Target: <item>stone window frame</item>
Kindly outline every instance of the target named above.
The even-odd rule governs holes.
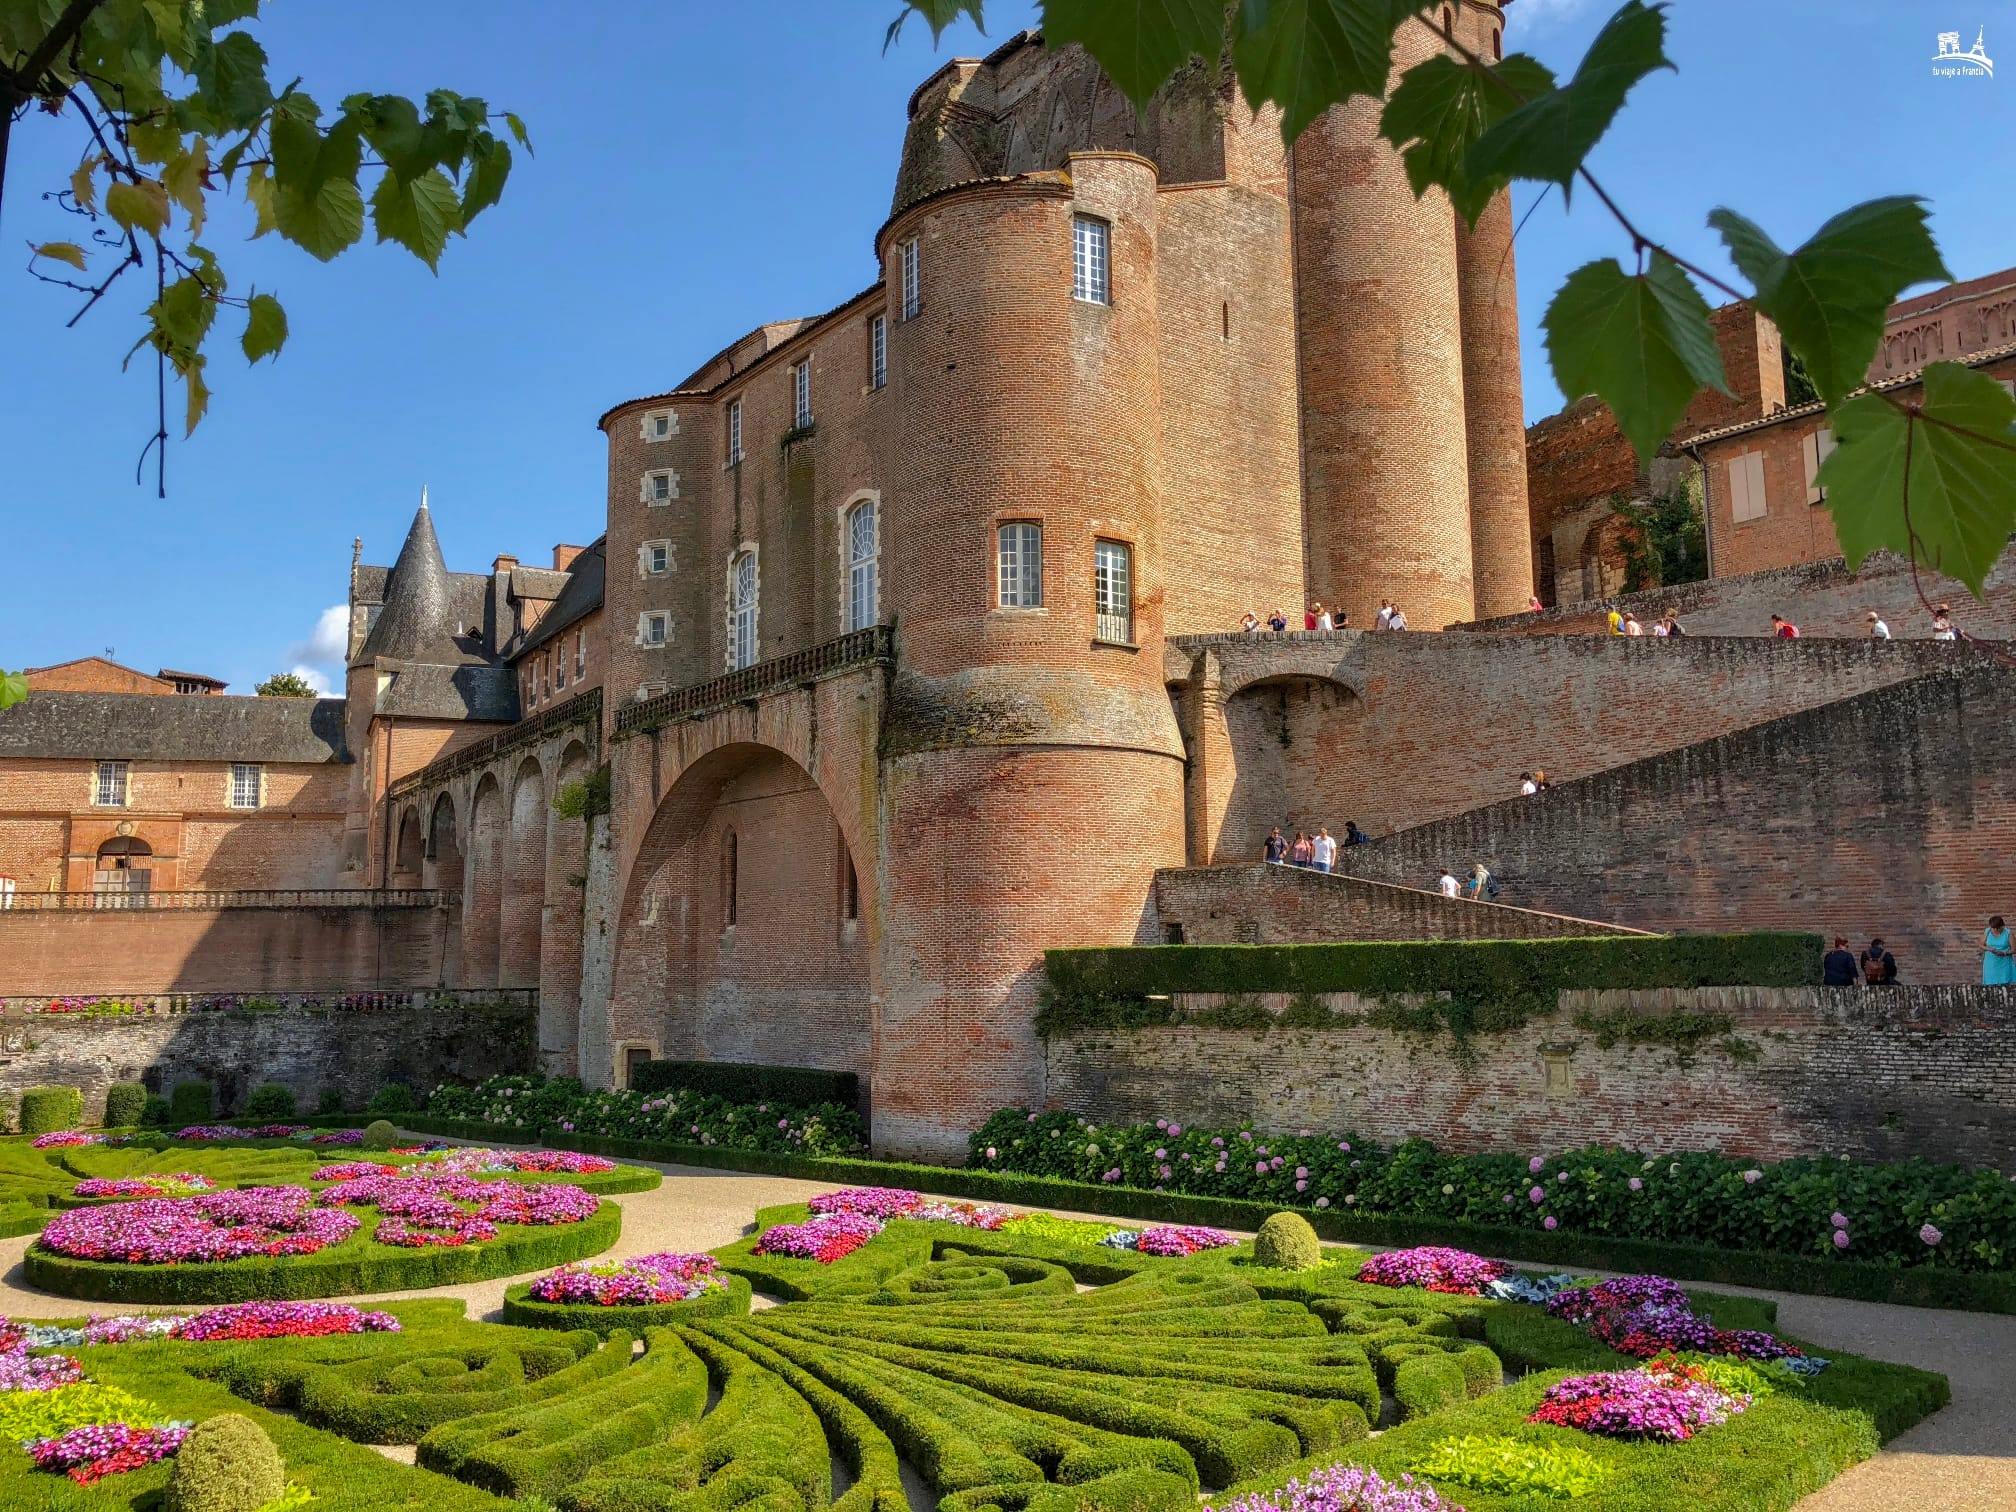
[[[881,391],[887,385],[887,338],[888,322],[886,314],[878,312],[869,317],[867,335],[869,367],[867,388],[869,392]]]
[[[663,650],[672,644],[670,617],[668,610],[643,610],[638,614],[637,645],[648,650]]]
[[[814,424],[812,392],[812,359],[809,353],[802,359],[791,366],[793,430],[804,431]]]
[[[726,570],[724,589],[725,626],[724,670],[733,672],[758,663],[762,658],[760,627],[761,568],[759,544],[746,540],[730,553]],[[738,659],[739,639],[738,613],[743,606],[738,603],[738,576],[741,565],[745,560],[751,564],[751,581],[748,605],[749,656],[746,661]]]
[[[655,538],[640,542],[638,550],[638,569],[640,578],[666,577],[672,574],[676,567],[676,554],[673,542],[668,538]],[[660,553],[663,557],[663,564],[659,565],[656,559]],[[580,638],[577,633],[577,644]]]
[[[664,507],[680,499],[680,476],[677,471],[669,468],[646,470],[640,481],[640,502],[649,507]]]
[[[265,807],[265,776],[263,764],[234,761],[231,765],[227,780],[227,808],[236,811],[256,811]],[[248,773],[249,777],[249,801],[240,801],[248,793]]]
[[[125,760],[103,759],[94,764],[92,800],[91,806],[97,808],[126,808],[130,806],[130,762]]]
[[[546,653],[552,668],[552,685],[555,692],[564,690],[568,683],[567,657],[563,646],[553,648]]]
[[[993,565],[993,612],[1015,615],[1048,613],[1045,595],[1047,585],[1046,540],[1045,519],[1040,513],[1015,513],[996,518],[990,529],[990,554]],[[1036,581],[1034,602],[1008,602],[1005,590],[1006,561],[1004,539],[1008,530],[1026,528],[1035,530]]]
[[[835,513],[838,525],[840,621],[844,634],[870,628],[881,620],[881,568],[883,511],[880,490],[861,489],[848,496]],[[864,507],[872,511],[873,544],[870,554],[862,561],[853,556],[853,528],[856,517]],[[870,578],[872,596],[866,621],[856,623],[854,612],[854,571],[865,562]]]
[[[640,418],[640,440],[647,444],[657,444],[678,437],[680,433],[679,421],[677,411],[669,407],[644,412]]]
[[[1077,302],[1110,308],[1112,304],[1111,247],[1112,222],[1106,218],[1080,212],[1072,216],[1073,278],[1073,299]]]
[[[1096,535],[1093,542],[1093,599],[1095,644],[1133,648],[1137,644],[1134,633],[1134,614],[1138,596],[1136,591],[1135,542],[1119,534]],[[1119,552],[1121,589],[1125,596],[1123,613],[1115,614],[1101,609],[1101,576],[1108,571],[1105,558],[1108,550]],[[1108,621],[1125,621],[1118,626]]]

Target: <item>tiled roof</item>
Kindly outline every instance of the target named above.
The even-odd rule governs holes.
[[[1793,420],[1824,413],[1827,407],[1823,401],[1813,401],[1779,411],[1771,415],[1720,427],[1684,438],[1679,444],[1690,447],[1762,429]],[[2016,356],[2016,341],[1966,354],[1957,360],[1970,367],[1978,367],[1993,361]],[[1920,383],[1925,370],[1921,368],[1867,385],[1861,392],[1886,392]]]
[[[121,759],[176,761],[246,761],[321,764],[346,761],[343,699],[225,696],[176,698],[139,694],[32,691],[27,699],[0,713],[0,758]]]
[[[557,598],[565,588],[569,575],[568,570],[536,568],[520,566],[511,570],[510,591],[517,597],[550,602]]]

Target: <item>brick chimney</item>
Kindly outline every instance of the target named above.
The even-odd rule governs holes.
[[[569,570],[577,557],[586,549],[582,546],[563,544],[556,544],[553,548],[552,560],[553,570],[560,571]]]

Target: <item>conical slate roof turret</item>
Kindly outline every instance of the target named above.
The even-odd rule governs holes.
[[[383,607],[358,653],[360,664],[381,657],[397,660],[452,663],[461,660],[455,641],[456,629],[450,579],[424,498],[387,582]]]

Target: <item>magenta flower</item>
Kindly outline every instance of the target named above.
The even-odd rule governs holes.
[[[1299,1181],[1307,1178],[1309,1174],[1308,1169],[1304,1166],[1298,1165],[1295,1169],[1295,1176]]]
[[[1918,1234],[1922,1241],[1929,1246],[1936,1246],[1943,1238],[1943,1232],[1929,1222],[1920,1227]]]
[[[989,1147],[985,1151],[986,1156],[989,1160],[998,1159],[998,1154],[996,1147]]]
[[[1529,1172],[1537,1174],[1544,1169],[1544,1157],[1534,1156],[1529,1161]]]
[[[1757,1169],[1749,1169],[1742,1172],[1742,1178],[1746,1185],[1753,1185],[1760,1180],[1763,1173]]]
[[[1847,1229],[1849,1219],[1837,1210],[1831,1216],[1830,1220],[1833,1227],[1838,1230]]]
[[[1182,1128],[1180,1124],[1171,1123],[1168,1127],[1167,1132],[1170,1137],[1175,1137],[1180,1136],[1182,1132]]]
[[[1635,1176],[1630,1178],[1627,1183],[1629,1190],[1637,1192],[1642,1190],[1643,1184],[1641,1179]]]
[[[1555,1230],[1558,1226],[1558,1219],[1550,1214],[1543,1221],[1543,1228],[1550,1231]]]
[[[1295,1189],[1299,1192],[1306,1190],[1308,1183],[1306,1179],[1298,1179],[1295,1183]]]
[[[1833,1234],[1833,1243],[1836,1248],[1844,1250],[1849,1246],[1850,1237],[1846,1229],[1836,1229]]]
[[[1263,1175],[1267,1174],[1269,1169],[1268,1164],[1265,1160],[1256,1161],[1254,1167],[1255,1173]]]
[[[1154,1154],[1154,1158],[1159,1161],[1167,1158],[1167,1152],[1166,1148],[1157,1148]]]
[[[1546,1195],[1544,1188],[1536,1185],[1529,1189],[1528,1196],[1530,1202],[1536,1205],[1544,1202]]]

